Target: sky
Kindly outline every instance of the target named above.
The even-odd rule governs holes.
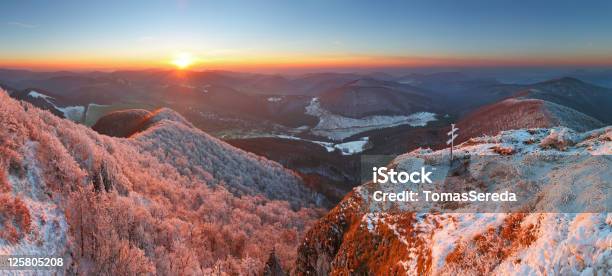
[[[108,69],[185,67],[209,69],[259,69],[371,67],[485,66],[612,66],[612,0],[561,1],[502,0],[488,1],[407,1],[270,0],[168,1],[24,1],[3,1],[0,5],[0,67],[78,69]]]

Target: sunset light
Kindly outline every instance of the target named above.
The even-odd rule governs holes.
[[[153,68],[158,69],[222,70],[268,72],[353,70],[359,68],[377,71],[388,69],[427,67],[519,67],[612,67],[612,57],[609,27],[612,23],[606,1],[581,8],[586,12],[577,16],[571,4],[558,6],[544,17],[540,11],[551,7],[543,2],[506,6],[498,3],[450,5],[441,9],[435,4],[425,1],[416,3],[394,2],[382,5],[347,5],[341,1],[331,1],[326,8],[300,1],[293,3],[282,1],[243,1],[235,6],[229,4],[223,11],[212,1],[165,1],[151,6],[129,1],[131,3],[95,4],[95,9],[84,3],[67,8],[45,2],[41,10],[49,11],[49,16],[29,18],[27,6],[17,3],[0,9],[4,22],[0,22],[0,33],[9,39],[0,46],[0,67],[45,70],[108,70]],[[306,25],[310,14],[319,14],[321,19]],[[122,15],[112,21],[107,21],[106,14],[117,12]],[[365,15],[384,16],[385,20],[364,20]],[[127,10],[139,10],[138,15],[124,15]],[[490,22],[485,29],[480,26],[483,21]],[[565,32],[559,26],[573,26]],[[42,42],[46,47],[34,47]],[[228,23],[228,16],[236,19]]]
[[[611,275],[612,237],[611,201],[612,126],[612,0],[500,0],[401,0],[206,0],[134,1],[8,0],[0,6],[0,274],[107,275],[426,275]]]
[[[187,53],[181,53],[175,57],[172,61],[172,64],[176,66],[179,69],[185,69],[194,64],[195,63],[195,59],[194,58],[191,54]]]

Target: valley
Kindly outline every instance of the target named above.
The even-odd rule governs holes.
[[[0,83],[15,88],[12,97],[30,102],[55,114],[91,127],[101,118],[114,112],[129,109],[142,109],[151,111],[165,106],[180,113],[195,126],[244,150],[264,156],[319,182],[313,185],[329,197],[330,202],[336,202],[353,187],[359,184],[359,160],[361,155],[398,155],[419,147],[439,148],[444,146],[446,127],[456,121],[460,128],[459,142],[484,134],[493,135],[502,130],[519,128],[565,126],[584,131],[612,123],[612,112],[607,107],[612,105],[611,89],[596,86],[568,77],[528,85],[504,84],[494,79],[454,73],[412,74],[398,77],[361,74],[318,73],[287,77],[222,71],[181,72],[151,70],[60,74],[4,71],[5,76],[11,76],[19,81],[8,80],[0,74]],[[115,117],[120,125],[125,118]]]
[[[208,71],[198,72],[141,71],[76,73],[65,72],[56,74],[29,72],[15,82],[7,78],[21,73],[0,70],[0,82],[12,99],[4,98],[6,124],[25,129],[24,122],[30,120],[51,122],[50,127],[34,126],[43,133],[41,137],[19,138],[20,143],[3,149],[18,157],[0,164],[13,164],[0,173],[6,175],[11,189],[24,190],[28,184],[36,188],[20,198],[28,208],[47,206],[44,214],[63,226],[59,240],[44,240],[63,252],[74,250],[63,243],[82,231],[102,235],[91,229],[77,231],[73,227],[79,223],[71,213],[60,214],[82,203],[52,201],[53,196],[66,195],[99,206],[113,202],[130,202],[130,212],[156,213],[149,205],[165,206],[190,193],[182,214],[178,217],[164,215],[157,220],[181,220],[182,230],[172,230],[175,235],[186,237],[184,231],[200,231],[203,244],[213,242],[209,233],[237,223],[223,211],[202,210],[204,201],[234,209],[233,216],[250,218],[249,227],[232,238],[232,243],[206,249],[188,269],[202,273],[213,271],[215,265],[231,265],[242,272],[250,266],[262,267],[270,250],[274,249],[281,266],[296,273],[341,273],[346,265],[339,265],[352,257],[352,246],[368,248],[370,240],[382,238],[393,244],[398,242],[422,251],[407,256],[403,250],[380,266],[375,265],[377,257],[370,255],[351,261],[368,265],[351,268],[366,273],[445,271],[456,269],[453,259],[433,266],[428,260],[446,258],[424,247],[425,240],[404,237],[410,229],[426,228],[453,220],[475,221],[479,218],[442,215],[360,213],[355,203],[365,201],[357,195],[364,187],[364,159],[378,156],[387,161],[431,150],[444,155],[449,125],[456,122],[460,130],[455,144],[477,155],[489,150],[514,153],[519,147],[507,149],[493,142],[486,145],[491,148],[473,149],[477,140],[498,141],[496,135],[507,130],[525,130],[530,134],[560,127],[586,133],[612,124],[612,90],[567,77],[530,84],[505,84],[497,80],[468,77],[459,73],[413,74],[406,76],[322,73],[288,77],[245,73]],[[176,250],[142,247],[132,244],[125,249],[144,253],[141,269],[167,270],[161,258]],[[153,230],[150,219],[140,218],[132,223],[142,228],[143,236],[127,237],[119,226],[106,226],[116,239],[149,239]],[[48,164],[47,155],[31,156],[39,146],[70,166],[61,165],[59,174],[33,164]],[[604,140],[609,131],[605,129],[590,134],[589,150],[607,152],[610,148]],[[16,242],[3,250],[22,253],[31,243],[28,233],[17,234]],[[461,268],[479,272],[505,268],[507,264],[489,264],[483,267],[470,264]],[[101,215],[116,220],[121,210],[111,209],[105,214],[83,214],[87,217]],[[103,262],[95,257],[82,256],[71,259],[76,262]],[[246,248],[246,243],[256,244],[269,239],[275,240],[270,246]],[[181,250],[197,247],[200,243],[181,240]],[[335,245],[321,252],[322,239],[333,240]],[[68,180],[62,169],[84,178]],[[91,189],[72,191],[84,183],[91,183]],[[539,137],[521,142],[538,144],[545,138]],[[490,218],[497,221],[514,219],[514,215]],[[282,221],[290,228],[270,227]],[[278,210],[272,218],[261,211]],[[173,192],[161,187],[162,183],[170,183]],[[606,143],[604,148],[593,143],[594,139]],[[8,114],[20,114],[14,122]],[[329,227],[343,230],[330,234]],[[122,166],[133,168],[133,173],[123,170]],[[48,227],[40,223],[34,231]],[[107,267],[90,268],[101,272]],[[565,148],[581,142],[576,139]],[[574,217],[567,217],[567,223],[573,223]],[[47,148],[49,143],[61,149]],[[204,215],[201,221],[191,217]],[[503,223],[490,226],[504,228]],[[589,220],[602,220],[594,215]],[[24,175],[38,175],[31,179]],[[229,254],[233,259],[222,259]]]

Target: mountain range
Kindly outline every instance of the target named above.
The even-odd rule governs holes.
[[[396,76],[384,73],[320,73],[288,76],[218,71],[193,71],[42,72],[0,70],[0,152],[0,195],[3,211],[0,253],[17,255],[47,254],[64,256],[71,264],[67,273],[100,274],[213,274],[217,273],[248,274],[282,270],[296,274],[503,274],[510,271],[570,274],[609,269],[610,250],[603,245],[610,237],[610,218],[600,211],[574,215],[559,209],[549,215],[536,208],[513,213],[377,211],[367,204],[362,192],[381,187],[363,180],[363,157],[383,155],[394,158],[389,167],[407,166],[416,158],[439,164],[449,155],[445,144],[451,122],[459,127],[456,154],[465,160],[477,160],[477,156],[499,156],[510,159],[502,162],[466,163],[453,170],[469,179],[467,186],[508,177],[530,162],[553,162],[543,171],[517,173],[529,180],[520,187],[538,184],[528,195],[533,200],[547,199],[554,206],[566,204],[567,198],[545,197],[559,189],[549,177],[573,179],[592,174],[597,187],[606,187],[607,170],[588,170],[587,159],[598,168],[610,167],[609,160],[598,156],[610,155],[612,114],[612,90],[568,76],[529,84],[506,83],[490,78],[450,72]],[[570,153],[585,159],[572,165],[547,156]],[[550,256],[542,257],[544,247],[553,250]],[[119,259],[113,252],[123,252]]]
[[[518,128],[564,126],[582,131],[611,124],[612,90],[569,77],[565,77],[532,84],[507,84],[488,77],[473,77],[460,72],[416,73],[397,77],[382,73],[315,73],[292,76],[245,73],[222,71],[171,71],[153,70],[81,73],[65,72],[41,72],[0,70],[0,83],[10,88],[12,97],[32,103],[57,115],[90,126],[98,122],[112,126],[135,123],[132,119],[120,116],[103,117],[117,111],[136,109],[151,112],[164,107],[171,108],[182,115],[196,127],[248,151],[255,152],[277,161],[304,175],[324,182],[320,187],[336,200],[351,187],[359,184],[355,177],[346,177],[355,174],[357,159],[360,154],[400,154],[419,146],[443,147],[447,125],[456,121],[460,125],[459,142],[482,134],[493,135],[502,130]],[[362,144],[365,139],[368,143],[347,154],[326,145],[344,143]],[[306,155],[293,153],[302,152],[304,148],[315,148]],[[282,151],[275,149],[277,143],[285,144]],[[322,165],[316,159],[331,160]]]

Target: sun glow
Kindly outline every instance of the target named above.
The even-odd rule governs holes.
[[[185,69],[194,64],[195,63],[195,59],[191,54],[187,53],[180,53],[172,60],[172,64],[174,65],[179,69]]]

